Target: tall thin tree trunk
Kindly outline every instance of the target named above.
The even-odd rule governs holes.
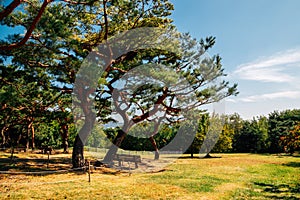
[[[154,159],[157,160],[159,159],[159,152],[156,141],[155,140],[153,136],[152,136],[148,139],[152,142],[151,143],[155,150],[155,155]]]
[[[31,142],[30,141],[31,129],[30,125],[32,122],[28,124],[27,129],[27,134],[26,143],[26,147],[25,151],[28,152],[26,151],[30,148],[30,144]]]
[[[67,153],[68,153],[68,136],[69,138],[68,126],[67,124],[63,124],[62,127],[62,132],[63,130],[62,134],[63,144],[64,151],[62,152]]]
[[[31,143],[32,141],[31,146],[32,144],[32,150],[36,149],[35,148],[35,131],[34,126],[32,121],[31,125],[31,129],[32,139]]]
[[[2,142],[3,147],[6,143],[5,129],[8,129],[4,126],[1,130]]]

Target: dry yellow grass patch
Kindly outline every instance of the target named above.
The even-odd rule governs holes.
[[[91,175],[91,183],[88,182],[88,175],[84,173],[53,174],[41,176],[9,175],[0,175],[0,199],[105,199],[180,199],[184,200],[189,199],[261,199],[268,198],[271,194],[267,190],[279,188],[280,190],[274,198],[284,196],[300,198],[296,191],[299,180],[299,158],[244,154],[222,154],[222,158],[208,159],[191,159],[186,157],[176,160],[176,162],[166,167],[165,170],[157,173],[139,173],[132,170],[132,174],[120,172],[114,169],[104,168],[94,171]],[[24,159],[45,157],[45,155],[20,155],[19,159]],[[53,159],[65,161],[70,155],[53,155]],[[29,160],[27,164],[34,164],[35,162]],[[68,162],[64,162],[65,167],[69,167]]]

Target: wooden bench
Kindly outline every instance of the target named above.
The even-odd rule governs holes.
[[[88,167],[89,167],[90,164],[91,169],[97,170],[98,169],[102,169],[100,168],[106,167],[106,165],[100,161],[98,160],[91,160],[89,163],[88,160],[85,161],[85,166]]]
[[[51,146],[45,146],[40,148],[42,154],[48,154],[49,152],[50,156],[54,150],[53,149]]]
[[[138,168],[138,163],[141,163],[141,157],[140,155],[136,155],[120,154],[116,154],[114,158],[114,160],[118,161],[119,163],[120,168],[122,166],[123,166],[124,162],[134,162],[135,164],[135,168]]]
[[[27,148],[23,146],[20,146],[16,147],[10,148],[10,153],[13,153],[11,154],[16,153],[16,154],[23,151],[24,152],[28,151],[27,150]]]
[[[28,149],[24,146],[18,146],[20,147],[16,147],[17,152],[23,152],[21,151],[26,152],[27,150]]]

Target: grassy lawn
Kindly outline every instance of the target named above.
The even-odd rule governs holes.
[[[257,199],[300,199],[300,157],[269,155],[239,154],[217,154],[222,158],[202,159],[191,159],[186,156],[176,160],[173,164],[167,166],[164,171],[153,173],[135,173],[131,174],[118,172],[112,169],[106,169],[94,171],[91,176],[91,181],[89,184],[87,174],[83,173],[74,173],[28,176],[30,175],[0,175],[0,199],[184,199]],[[56,159],[62,159],[62,164],[56,169],[61,169],[69,167],[67,157],[71,155],[58,155]],[[26,159],[27,164],[31,158],[30,155],[24,154],[17,154],[19,160]],[[3,170],[6,166],[3,164],[8,155],[2,155],[0,158],[0,170]],[[41,160],[35,157],[36,163],[41,163],[41,168],[45,169],[45,156]],[[55,163],[50,163],[48,169],[55,169]],[[17,170],[15,166],[19,166],[15,164],[10,171]]]

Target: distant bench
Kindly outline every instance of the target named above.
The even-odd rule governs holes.
[[[123,166],[123,162],[134,162],[135,164],[135,168],[138,168],[138,163],[141,163],[141,157],[140,155],[136,155],[120,154],[116,154],[114,158],[114,160],[118,161],[119,162],[119,166]]]
[[[27,151],[27,150],[26,146],[19,146],[14,149],[18,152],[23,152],[21,151],[25,152]]]
[[[52,147],[50,146],[45,146],[40,148],[42,154],[48,154],[48,152],[51,156],[52,152],[53,151],[54,151]]]

